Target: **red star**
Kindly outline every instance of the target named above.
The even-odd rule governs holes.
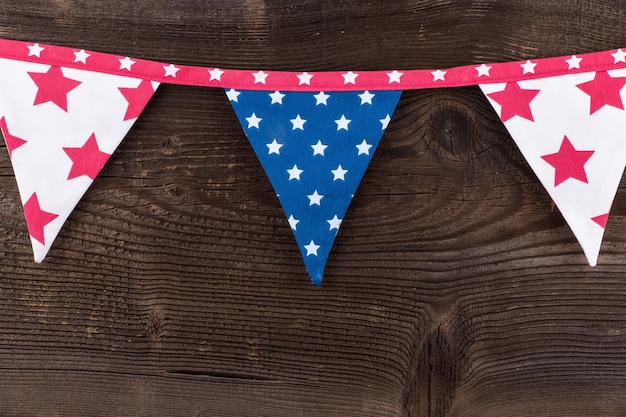
[[[67,94],[82,82],[64,77],[61,68],[56,66],[51,66],[49,70],[45,73],[27,72],[38,88],[33,106],[51,101],[67,112]]]
[[[625,109],[620,95],[620,92],[626,83],[626,77],[616,78],[610,77],[606,71],[597,71],[593,80],[577,85],[578,88],[590,96],[590,115],[607,105],[615,107],[619,109]]]
[[[609,213],[608,213],[593,217],[590,219],[599,225],[603,228],[605,228],[608,220]]]
[[[9,133],[5,118],[3,116],[0,120],[0,129],[4,137],[10,158],[12,158],[12,152],[17,148],[28,142],[20,138],[13,136]]]
[[[137,88],[119,88],[120,92],[122,93],[129,104],[124,119],[124,121],[138,117],[154,93],[151,82],[143,79]]]
[[[570,178],[577,179],[585,183],[588,183],[584,165],[589,159],[593,155],[594,151],[579,151],[574,148],[567,137],[565,135],[558,152],[540,157],[554,167],[555,171],[555,187]]]
[[[29,233],[34,239],[45,245],[44,234],[44,227],[59,216],[58,215],[44,211],[40,207],[36,193],[33,193],[26,203],[24,205],[24,213]]]
[[[95,135],[93,133],[81,148],[62,148],[65,152],[72,160],[73,164],[70,171],[67,180],[78,177],[82,175],[86,175],[93,180],[96,177],[107,161],[110,155],[99,150]]]
[[[488,96],[501,105],[501,120],[505,122],[513,117],[517,115],[531,121],[534,121],[530,107],[530,102],[536,97],[540,90],[529,90],[520,88],[517,82],[506,83],[505,90],[488,94]]]

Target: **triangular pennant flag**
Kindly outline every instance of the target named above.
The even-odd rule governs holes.
[[[231,88],[226,93],[248,138],[267,174],[282,205],[303,257],[307,271],[314,284],[321,285],[324,268],[336,234],[359,183],[389,122],[402,91],[324,92],[237,91]]]
[[[579,242],[591,267],[596,265],[603,235],[609,212],[624,170],[626,159],[626,113],[624,109],[626,69],[608,71],[588,72],[513,82],[479,85],[498,114],[527,161],[557,206]]]
[[[0,128],[4,137],[15,174],[36,262],[43,260],[66,219],[111,155],[120,143],[155,91],[159,83],[117,75],[0,58]],[[76,59],[85,62],[90,54],[76,52]]]

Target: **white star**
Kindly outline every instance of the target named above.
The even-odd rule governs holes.
[[[242,93],[231,88],[230,90],[226,91],[227,96],[230,102],[231,101],[238,102],[238,96]]]
[[[248,124],[248,128],[256,127],[257,129],[259,128],[259,124],[262,119],[257,117],[255,113],[251,113],[253,114],[249,117],[245,118],[247,120]]]
[[[289,180],[296,179],[296,180],[300,180],[300,176],[303,171],[304,173],[304,171],[298,168],[297,165],[293,164],[295,165],[290,169],[286,170],[289,174]]]
[[[370,92],[366,90],[364,93],[358,95],[361,99],[361,105],[366,104],[372,104],[372,99],[375,95],[376,94],[371,94]]]
[[[474,67],[478,74],[478,77],[485,76],[489,77],[490,76],[489,72],[492,67],[491,66],[487,66],[484,63],[477,67]]]
[[[396,82],[396,83],[400,83],[400,77],[404,74],[401,72],[396,71],[398,70],[394,70],[390,73],[386,73],[389,78],[389,84]]]
[[[29,52],[28,56],[35,56],[39,58],[40,58],[40,53],[46,48],[41,47],[38,43],[35,43],[35,44],[31,46],[27,46],[29,50]]]
[[[132,60],[128,57],[126,57],[122,59],[118,59],[120,63],[120,70],[125,69],[129,71],[131,71],[131,66],[136,62]]]
[[[346,119],[345,116],[346,115],[342,115],[340,119],[334,121],[337,125],[337,131],[342,130],[340,129],[348,130],[348,125],[351,121],[350,119]]]
[[[355,84],[355,81],[359,74],[349,71],[348,73],[342,74],[342,75],[344,79],[344,85],[349,84]]]
[[[389,114],[387,114],[385,118],[378,120],[381,122],[382,126],[382,130],[385,130],[387,127],[391,119]]]
[[[341,165],[339,165],[336,170],[331,170],[334,176],[333,181],[340,180],[344,180],[345,182],[345,174],[349,171],[344,169],[343,169]]]
[[[445,81],[445,75],[447,71],[443,71],[439,69],[430,73],[433,75],[433,81],[442,80],[440,81]]]
[[[75,58],[74,62],[81,62],[84,64],[86,64],[86,59],[91,55],[87,53],[86,53],[84,49],[81,49],[81,50],[77,52],[73,52],[75,56]]]
[[[317,140],[319,141],[314,145],[310,145],[313,149],[313,156],[318,155],[320,155],[325,156],[324,151],[329,146],[322,144],[321,140]]]
[[[568,63],[568,70],[569,70],[576,68],[580,68],[580,63],[582,60],[583,59],[576,56],[577,55],[573,55],[568,59],[564,61]]]
[[[619,62],[626,63],[626,52],[622,51],[622,50],[620,47],[615,53],[611,54],[614,58],[614,64],[616,64]]]
[[[268,148],[268,155],[271,154],[275,154],[280,155],[280,149],[283,145],[284,144],[280,144],[275,140],[277,139],[272,139],[274,140],[270,143],[266,144],[266,145]]]
[[[333,218],[327,221],[329,224],[329,230],[333,230],[334,229],[339,230],[339,228],[341,224],[343,219],[339,219],[336,214],[335,214]]]
[[[315,243],[312,239],[309,244],[304,246],[307,252],[306,256],[312,255],[316,256],[318,255],[317,252],[320,247],[320,245],[315,244]]]
[[[292,230],[296,230],[297,226],[297,224],[301,221],[294,218],[293,215],[290,215],[289,219],[288,217],[288,221]]]
[[[269,74],[267,74],[262,71],[258,71],[258,72],[252,74],[254,77],[254,84],[261,83],[261,84],[265,84],[266,82],[266,78],[267,78]]]
[[[169,66],[163,66],[163,67],[165,71],[165,77],[170,76],[174,78],[176,77],[176,73],[181,69],[171,64],[167,65]]]
[[[354,145],[357,147],[358,151],[358,155],[364,154],[369,155],[369,151],[372,146],[373,145],[368,144],[365,139],[358,145]]]
[[[278,91],[273,92],[275,93],[270,93],[269,96],[271,99],[271,104],[277,103],[282,105],[282,99],[286,96]]]
[[[315,190],[313,194],[306,196],[309,198],[310,202],[309,201],[309,206],[313,205],[317,205],[320,206],[321,204],[321,199],[325,196],[318,194],[317,190]]]
[[[327,94],[326,94],[322,91],[314,95],[314,96],[316,100],[316,105],[321,105],[319,104],[327,105],[327,99],[331,96]]]
[[[524,64],[520,64],[520,65],[523,69],[523,74],[531,73],[534,74],[534,69],[537,64],[532,62],[529,60],[527,60]]]
[[[304,72],[296,76],[299,78],[299,85],[304,85],[302,84],[310,85],[310,81],[313,76],[313,74],[309,74],[308,72]]]
[[[307,120],[301,118],[299,114],[298,114],[295,119],[290,119],[290,121],[292,124],[293,125],[292,130],[297,130],[295,129],[304,130],[304,122],[305,124]]]
[[[210,75],[210,80],[208,81],[214,80],[221,81],[221,76],[224,72],[225,71],[218,69],[220,68],[213,68],[215,69],[211,70],[208,71]]]

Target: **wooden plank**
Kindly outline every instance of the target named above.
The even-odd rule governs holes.
[[[0,254],[0,413],[9,416],[224,416],[623,416],[625,412],[626,350],[625,201],[621,185],[596,269],[587,267],[581,249],[477,87],[406,92],[350,208],[329,259],[323,287],[311,286],[281,208],[222,91],[163,85],[74,212],[42,265],[34,264],[9,158],[0,156]],[[0,36],[177,63],[223,67],[304,70],[430,68],[591,52],[626,46],[624,2],[585,1],[363,2],[230,0],[44,1],[4,2],[0,18]]]

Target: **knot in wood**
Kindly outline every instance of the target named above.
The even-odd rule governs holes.
[[[474,154],[475,146],[476,128],[470,114],[464,107],[460,106],[455,102],[445,101],[441,105],[436,107],[430,117],[430,132],[432,143],[438,145],[439,153],[446,159],[461,161],[466,161],[472,158]]]
[[[156,309],[150,311],[148,315],[146,326],[146,335],[151,339],[156,341],[160,339],[162,335],[163,331],[163,324],[164,320],[163,313],[160,309]]]

